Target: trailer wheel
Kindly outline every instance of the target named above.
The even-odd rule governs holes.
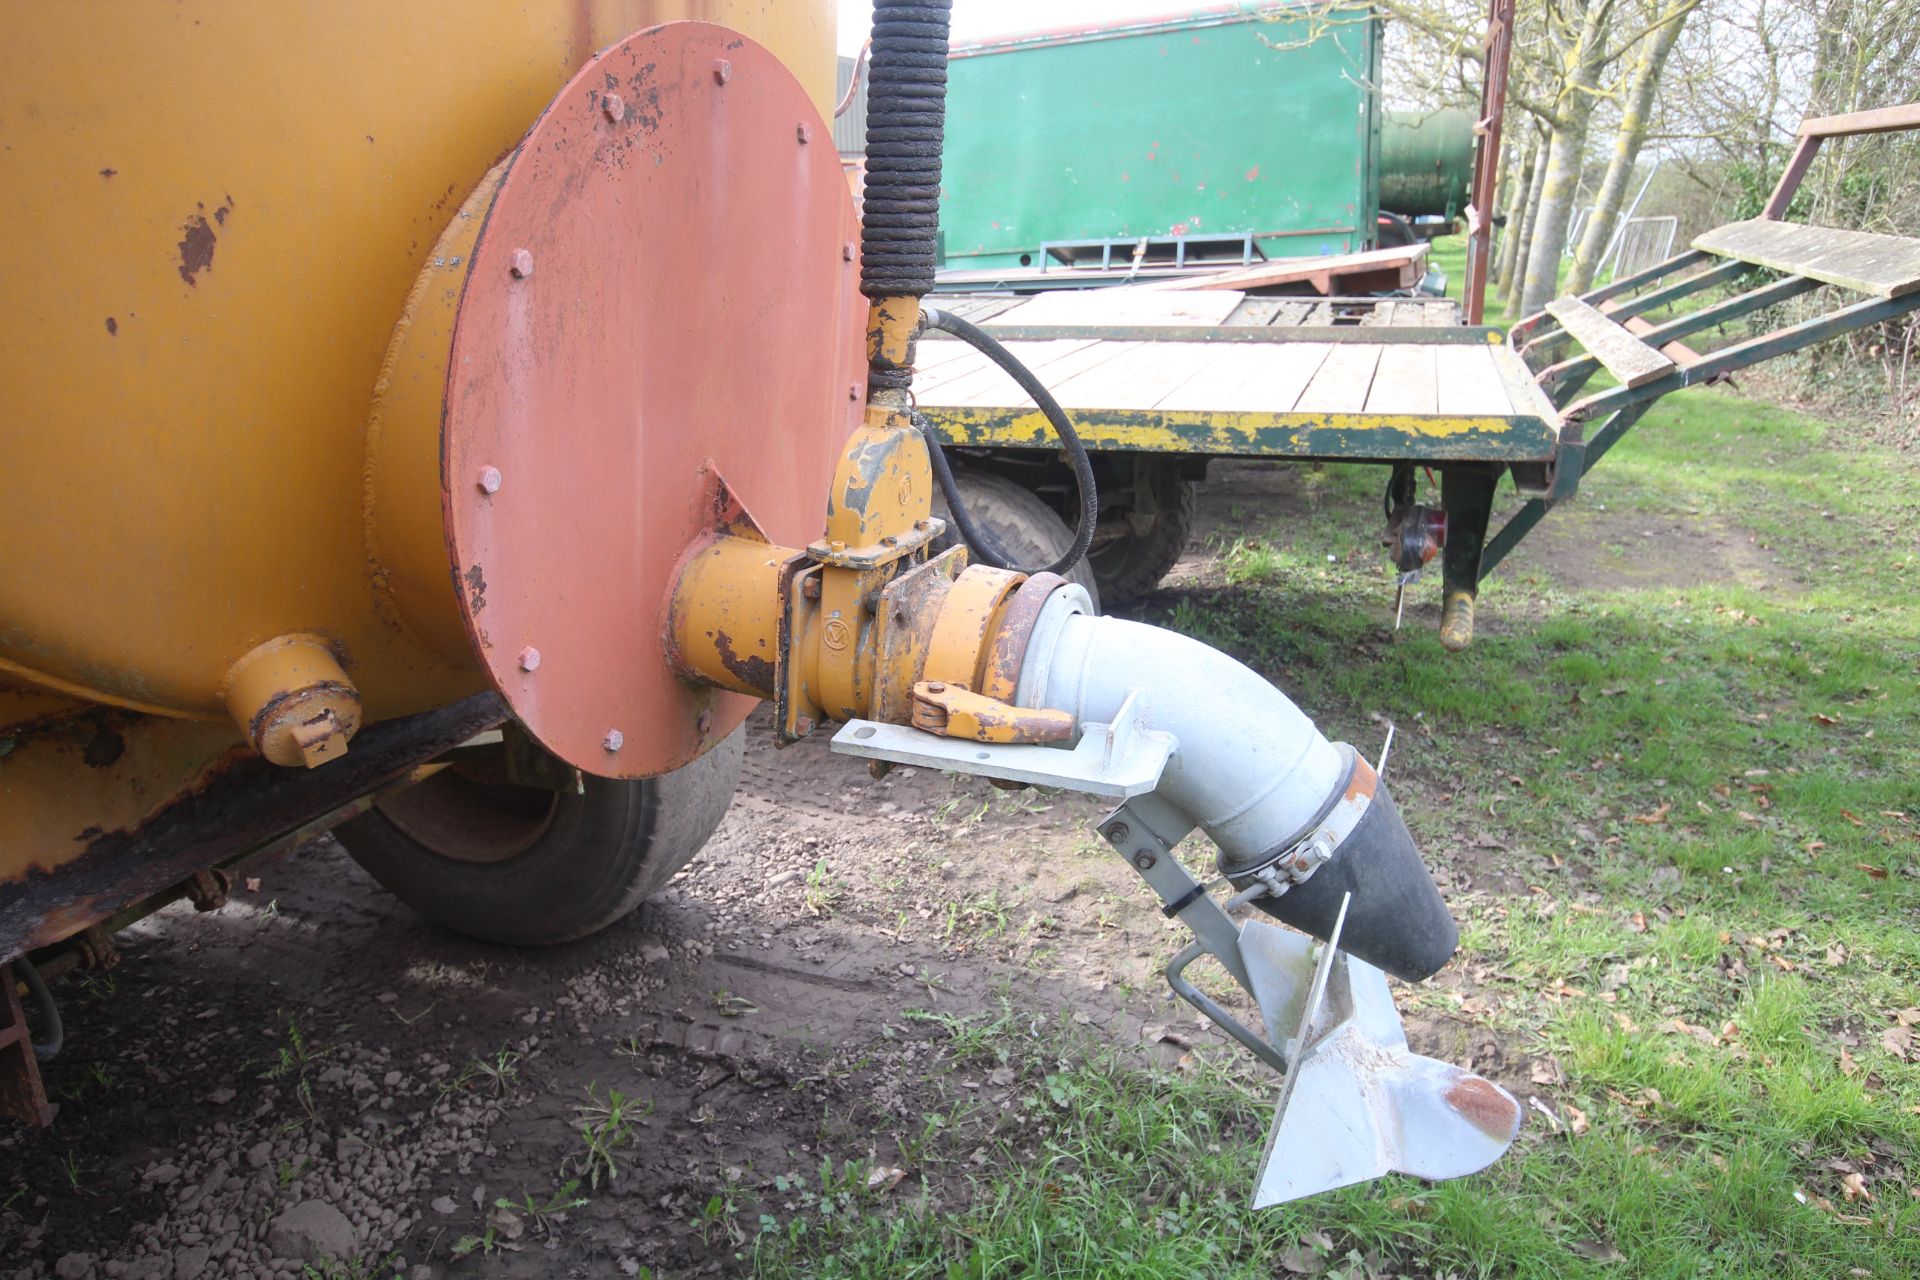
[[[1003,557],[1024,568],[1042,568],[1052,563],[1073,544],[1073,532],[1066,523],[1041,497],[1011,478],[972,467],[954,469],[955,486],[973,522],[999,543]],[[1088,557],[1062,576],[1087,590],[1098,611],[1101,592]],[[942,495],[936,489],[933,513],[949,523],[937,546],[940,551],[958,542],[957,531]]]
[[[583,795],[506,783],[503,772],[455,764],[382,801],[333,832],[351,856],[396,897],[447,928],[484,940],[519,945],[549,945],[585,937],[624,916],[688,862],[707,840],[726,811],[742,767],[744,725],[696,761],[660,777],[635,781],[585,778]]]
[[[1197,499],[1194,485],[1169,465],[1142,466],[1136,486],[1135,506],[1119,518],[1103,522],[1087,559],[1098,581],[1102,598],[1112,605],[1126,604],[1151,592],[1181,556],[1194,523]],[[1141,502],[1140,487],[1148,487],[1149,502]]]

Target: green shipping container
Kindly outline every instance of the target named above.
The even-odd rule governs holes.
[[[1065,257],[1042,246],[1113,238],[1250,236],[1268,258],[1355,252],[1373,247],[1379,198],[1380,104],[1381,27],[1378,16],[1364,7],[1327,12],[1294,5],[1234,4],[1148,21],[1028,35],[952,47],[941,212],[944,266],[957,270],[1039,266]]]

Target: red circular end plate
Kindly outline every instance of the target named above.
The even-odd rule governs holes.
[[[666,607],[678,561],[713,519],[706,472],[717,472],[773,541],[800,547],[820,534],[834,462],[864,405],[864,304],[843,246],[857,239],[857,220],[829,130],[797,81],[769,51],[724,28],[688,21],[639,32],[595,57],[557,97],[523,142],[487,215],[456,324],[443,431],[443,502],[465,626],[494,683],[531,734],[562,759],[598,776],[650,777],[687,763],[741,723],[754,700],[681,681],[666,663]],[[541,655],[529,672],[519,658],[530,646]]]

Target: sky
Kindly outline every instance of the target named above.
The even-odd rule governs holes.
[[[953,0],[952,37],[963,40],[1056,27],[1080,25],[1206,7],[1213,0]],[[871,0],[839,0],[838,52],[852,55],[869,34],[871,22]]]

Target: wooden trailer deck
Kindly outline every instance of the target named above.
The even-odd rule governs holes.
[[[1284,299],[1247,297],[1238,291],[1113,290],[1014,299],[942,300],[941,304],[988,329],[1054,393],[1092,450],[1227,456],[1546,463],[1560,434],[1558,415],[1500,329],[1459,325],[1457,303],[1425,299]],[[1036,408],[1001,370],[959,341],[929,334],[920,347],[914,390],[921,410],[952,445],[1054,448],[1052,433]]]

